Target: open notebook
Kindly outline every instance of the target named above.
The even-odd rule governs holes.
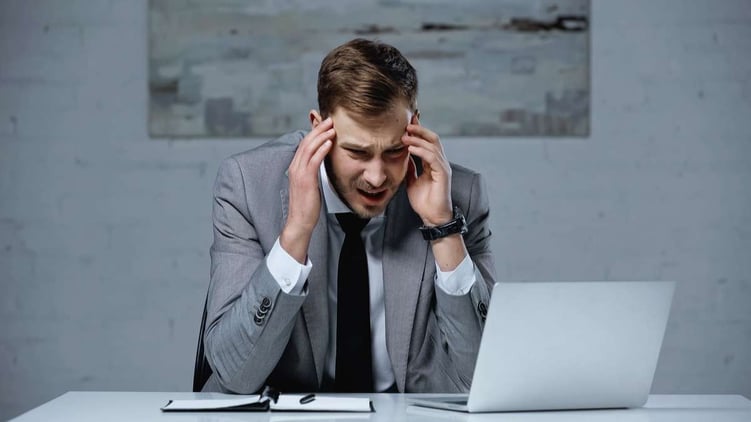
[[[371,412],[375,411],[370,399],[366,397],[346,397],[326,396],[311,394],[304,395],[300,394],[280,394],[266,387],[260,395],[242,396],[218,399],[214,398],[186,400],[171,400],[160,409],[165,412],[180,411],[289,411],[297,412],[301,411],[324,412]]]

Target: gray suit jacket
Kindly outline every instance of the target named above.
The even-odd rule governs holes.
[[[211,280],[208,293],[206,329],[204,337],[207,358],[214,372],[203,390],[252,394],[268,384],[285,391],[319,391],[323,379],[325,357],[329,334],[327,296],[327,223],[323,209],[308,250],[313,267],[307,281],[307,293],[292,295],[283,292],[268,270],[265,259],[279,235],[286,219],[288,200],[288,181],[286,170],[305,132],[296,132],[226,159],[220,166],[214,189],[213,220],[214,242],[211,248]],[[494,275],[488,224],[488,203],[480,175],[462,167],[452,165],[452,200],[464,211],[469,227],[465,242],[476,268],[477,281],[466,296],[450,296],[434,286],[435,263],[429,243],[419,234],[420,219],[410,205],[403,185],[385,211],[383,271],[387,345],[398,390],[402,392],[467,392],[470,385]]]

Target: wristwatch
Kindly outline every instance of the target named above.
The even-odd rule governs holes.
[[[465,218],[460,208],[458,207],[454,207],[454,218],[450,221],[442,225],[433,227],[423,226],[419,228],[419,229],[422,234],[424,239],[430,241],[442,238],[456,233],[465,234],[468,230]]]

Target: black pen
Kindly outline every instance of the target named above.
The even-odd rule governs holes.
[[[306,404],[311,402],[315,400],[315,394],[311,393],[300,398],[299,403],[302,404]]]

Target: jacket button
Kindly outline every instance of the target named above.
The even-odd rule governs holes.
[[[263,318],[259,318],[257,315],[253,318],[256,325],[261,326],[263,324],[264,320]]]
[[[478,307],[478,311],[483,320],[486,318],[487,314],[487,307],[484,302],[479,302]]]
[[[263,297],[261,302],[260,309],[264,311],[268,311],[271,307],[271,300],[267,297]]]

